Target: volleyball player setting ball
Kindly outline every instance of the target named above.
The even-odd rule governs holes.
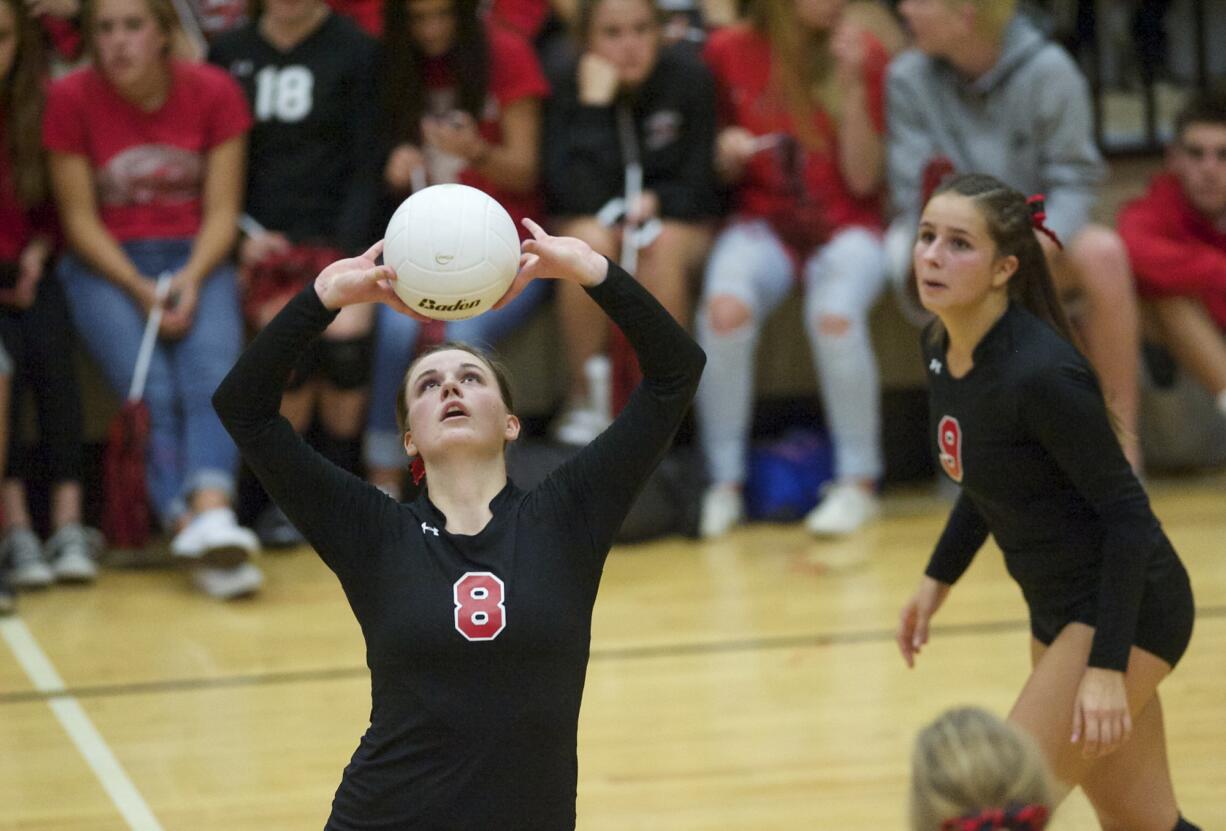
[[[705,359],[701,349],[639,283],[578,239],[550,236],[529,219],[523,222],[533,236],[515,248],[507,301],[530,280],[547,276],[581,285],[628,336],[645,377],[611,427],[529,492],[508,480],[503,449],[520,434],[507,379],[498,361],[472,346],[449,342],[417,356],[405,375],[397,406],[406,454],[422,459],[426,484],[414,501],[402,504],[326,460],[307,446],[278,411],[282,389],[299,354],[347,305],[380,301],[403,313],[463,314],[485,310],[457,292],[421,306],[416,280],[376,262],[385,245],[379,241],[362,256],[332,263],[258,334],[213,397],[220,417],[266,490],[337,576],[364,634],[372,691],[371,722],[343,774],[327,823],[327,829],[574,829],[575,822],[577,722],[589,653],[591,617],[605,557],[634,497],[665,451],[696,389]],[[500,258],[485,221],[444,205],[450,216],[409,214],[400,232],[411,234],[435,269],[450,265],[447,257]]]
[[[937,317],[923,337],[930,392],[931,434],[942,470],[963,489],[914,595],[902,610],[896,641],[909,666],[927,643],[931,619],[991,532],[1030,609],[1032,672],[1008,718],[1036,738],[1058,783],[1057,802],[1074,786],[1081,786],[1105,827],[1145,831],[1188,831],[1197,827],[1180,817],[1168,766],[1158,686],[1184,654],[1192,632],[1194,606],[1187,573],[1151,510],[1147,496],[1120,449],[1096,376],[1073,344],[1036,234],[1048,234],[1040,206],[990,176],[965,174],[940,186],[925,206],[912,256],[921,303]]]

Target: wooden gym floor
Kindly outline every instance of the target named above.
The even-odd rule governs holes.
[[[849,542],[818,543],[794,526],[752,525],[715,544],[673,541],[613,551],[598,602],[580,734],[579,829],[600,831],[720,829],[903,829],[910,743],[918,727],[948,706],[972,702],[1005,713],[1027,672],[1027,630],[1022,603],[994,548],[985,549],[953,594],[915,671],[906,670],[891,641],[897,609],[913,588],[949,506],[924,489],[888,495],[886,519]],[[220,605],[190,591],[184,576],[166,569],[107,570],[95,588],[22,595],[18,614],[0,625],[0,830],[139,829],[320,829],[340,774],[367,722],[369,689],[359,632],[334,578],[310,551],[264,556],[268,588],[254,601]],[[1193,643],[1181,666],[1162,686],[1176,787],[1186,814],[1208,830],[1226,826],[1226,473],[1151,482],[1155,508],[1189,567],[1200,608]],[[1096,828],[1088,803],[1076,792],[1057,813],[1054,831]]]

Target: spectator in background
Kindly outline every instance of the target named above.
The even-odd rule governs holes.
[[[639,253],[635,275],[683,326],[688,326],[692,294],[690,279],[705,259],[719,202],[712,161],[715,120],[714,88],[707,68],[687,50],[661,46],[661,16],[653,0],[581,0],[576,27],[583,54],[551,82],[555,94],[545,104],[544,171],[547,213],[557,221],[559,235],[579,237],[600,253],[617,261],[625,233],[654,226],[660,230]],[[587,444],[607,426],[609,415],[592,406],[583,368],[589,359],[605,350],[608,332],[603,311],[576,285],[558,285],[556,302],[569,368],[569,401],[557,426],[558,438],[570,444]],[[618,216],[604,214],[612,199],[624,200],[629,159],[623,143],[631,143],[642,168],[642,193],[638,204],[625,206]],[[633,132],[633,137],[620,137],[622,128]]]
[[[868,313],[885,284],[879,199],[883,173],[883,78],[887,55],[875,38],[843,17],[843,0],[763,0],[750,8],[748,22],[712,33],[705,52],[716,80],[722,127],[717,140],[716,168],[733,189],[734,216],[717,238],[706,270],[697,337],[710,359],[696,399],[700,436],[712,480],[702,508],[701,533],[710,538],[726,533],[743,516],[742,494],[753,401],[754,353],[761,326],[800,279],[805,289],[804,319],[820,380],[822,399],[834,449],[836,479],[806,519],[807,529],[818,535],[850,534],[879,513],[876,484],[883,471],[878,373],[868,329]]]
[[[397,202],[429,183],[459,182],[482,190],[503,204],[523,236],[520,218],[540,215],[537,188],[539,170],[541,103],[550,91],[533,50],[521,38],[499,26],[487,26],[478,13],[478,0],[390,0],[384,36],[383,103],[388,147],[383,176],[388,195]],[[393,414],[398,389],[421,333],[420,322],[381,306],[377,313],[375,356],[364,456],[370,481],[398,499],[407,458]],[[519,326],[544,296],[544,281],[535,281],[505,308],[466,320],[446,324],[444,338],[488,346]]]
[[[1093,137],[1091,104],[1087,84],[1071,58],[1015,9],[1015,0],[903,0],[899,7],[917,47],[893,60],[888,73],[888,177],[895,216],[888,237],[891,273],[901,284],[907,277],[911,247],[926,193],[925,178],[937,180],[942,172],[980,172],[993,175],[1019,191],[1046,195],[1047,223],[1066,246],[1061,251],[1050,238],[1040,235],[1058,287],[1064,295],[1079,294],[1085,306],[1074,311],[1086,352],[1101,379],[1108,402],[1120,421],[1124,451],[1135,469],[1141,464],[1137,435],[1139,324],[1127,253],[1117,233],[1090,221],[1096,188],[1107,172]]]
[[[57,279],[49,275],[56,239],[45,157],[41,144],[41,124],[48,76],[41,34],[21,0],[0,0],[0,119],[4,120],[0,142],[0,337],[7,352],[18,359],[10,405],[2,415],[7,421],[7,466],[2,487],[4,535],[0,547],[0,560],[11,568],[11,582],[18,588],[45,587],[56,580],[88,582],[96,577],[95,561],[102,546],[100,533],[83,525],[82,456],[83,433],[81,404],[73,360],[74,340],[63,291]],[[24,485],[32,471],[26,454],[18,452],[22,420],[21,402],[28,387],[37,405],[40,440],[47,451],[46,470],[50,486],[50,538],[44,546],[33,529]]]
[[[1191,100],[1175,121],[1175,138],[1168,152],[1168,169],[1153,180],[1146,195],[1127,204],[1119,215],[1119,231],[1127,246],[1140,291],[1153,315],[1158,338],[1179,364],[1214,397],[1219,411],[1226,417],[1226,93],[1220,92]]]
[[[502,26],[515,33],[527,42],[534,42],[546,27],[553,15],[553,11],[549,0],[490,0],[489,4],[488,21],[492,24]]]
[[[329,0],[329,5],[338,13],[350,19],[369,35],[376,38],[381,37],[383,32],[384,0]]]
[[[1003,720],[980,708],[965,707],[948,710],[917,734],[911,758],[910,831],[991,831],[998,829],[1013,831],[1043,831],[1054,804],[1048,772],[1040,751],[1030,737]]]
[[[363,252],[374,231],[374,212],[380,193],[378,149],[373,127],[378,118],[375,70],[377,43],[348,19],[335,14],[323,0],[265,0],[252,6],[254,22],[213,42],[208,60],[228,70],[244,90],[255,117],[248,148],[246,210],[252,219],[237,249],[248,296],[244,306],[250,326],[261,329],[292,296],[332,261]],[[369,387],[375,306],[370,304],[347,307],[302,356],[283,396],[281,411],[299,433],[305,433],[317,415],[314,447],[336,465],[357,475]],[[280,510],[271,502],[255,526],[265,546],[296,545],[302,538]]]
[[[241,90],[225,72],[213,66],[178,61],[169,56],[177,18],[168,0],[99,0],[88,5],[83,29],[93,64],[62,78],[51,86],[44,121],[44,143],[50,154],[51,180],[69,250],[57,266],[78,330],[117,396],[128,392],[146,319],[154,304],[164,302],[165,310],[144,396],[150,414],[151,434],[146,466],[150,498],[163,526],[174,532],[171,552],[192,562],[194,583],[209,595],[225,598],[252,593],[262,582],[261,572],[248,559],[259,548],[254,533],[238,525],[232,508],[238,453],[210,405],[210,395],[238,356],[242,337],[236,276],[227,258],[234,244],[244,175],[245,137],[251,121]],[[156,288],[158,274],[170,274],[170,292],[163,302]]]

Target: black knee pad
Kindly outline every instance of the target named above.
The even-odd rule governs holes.
[[[1199,827],[1187,821],[1184,817],[1180,816],[1176,825],[1172,831],[1202,831]]]
[[[306,382],[316,375],[320,370],[323,354],[322,339],[315,339],[309,343],[300,355],[294,366],[286,386],[288,391],[295,391],[303,387]]]
[[[358,338],[343,340],[335,340],[323,339],[319,341],[321,345],[320,375],[337,388],[343,390],[354,390],[365,386],[370,382],[373,347],[373,338],[370,334]]]

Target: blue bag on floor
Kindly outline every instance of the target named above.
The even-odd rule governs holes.
[[[833,478],[833,454],[828,438],[822,433],[813,429],[793,428],[779,437],[754,446],[750,454],[748,475],[744,491],[746,512],[749,519],[777,521],[791,521],[801,518],[816,505],[820,486]]]

